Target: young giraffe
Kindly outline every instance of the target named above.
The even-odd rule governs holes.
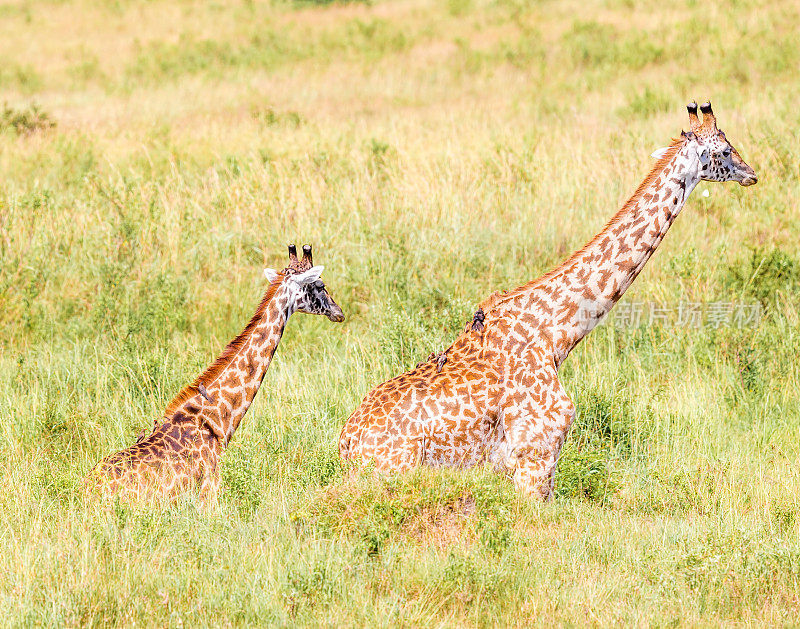
[[[241,334],[228,344],[218,359],[191,384],[185,387],[166,408],[163,419],[147,437],[140,436],[135,444],[105,458],[93,468],[86,480],[87,489],[107,496],[117,495],[126,500],[170,499],[199,486],[200,502],[210,505],[215,504],[219,485],[219,459],[256,395],[278,345],[289,317],[295,312],[325,315],[333,322],[344,321],[343,312],[328,293],[320,277],[324,267],[313,266],[311,245],[303,246],[303,259],[298,261],[295,245],[289,245],[289,265],[281,272],[265,269],[269,286],[256,312]]]
[[[485,461],[512,476],[519,490],[548,500],[554,489],[554,472],[561,447],[573,420],[576,409],[558,381],[558,369],[570,352],[623,295],[648,261],[699,181],[736,181],[745,187],[756,183],[757,177],[717,127],[710,103],[702,105],[703,121],[698,120],[696,103],[688,105],[691,130],[657,153],[657,163],[631,197],[601,232],[553,271],[512,291],[496,294],[481,304],[473,319],[451,347],[417,367],[374,388],[347,421],[340,436],[340,456],[364,463],[372,461],[380,471],[406,471],[420,464],[435,466],[472,466]]]

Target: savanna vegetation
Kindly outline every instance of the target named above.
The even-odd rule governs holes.
[[[800,10],[795,2],[428,0],[341,2],[13,0],[0,3],[0,525],[0,619],[8,626],[259,625],[339,626],[720,625],[793,624],[800,615],[800,350],[799,157]],[[721,127],[760,176],[757,187],[701,185],[647,268],[621,303],[758,303],[763,315],[753,324],[690,327],[659,318],[597,328],[566,362],[562,378],[580,410],[559,466],[557,499],[545,505],[519,498],[508,481],[485,470],[429,472],[394,479],[350,478],[337,457],[336,441],[343,422],[371,386],[447,346],[483,297],[546,272],[598,230],[647,173],[651,153],[687,127],[685,102],[711,98]],[[83,503],[80,480],[99,458],[128,444],[246,323],[264,289],[263,266],[282,268],[286,242],[313,243],[328,286],[349,317],[343,326],[300,314],[292,320],[261,392],[226,454],[219,512],[202,513],[190,498],[164,509]]]

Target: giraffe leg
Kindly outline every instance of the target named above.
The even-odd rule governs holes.
[[[517,488],[524,493],[547,500],[552,497],[555,486],[555,470],[561,448],[575,414],[574,405],[559,383],[555,369],[551,363],[534,368],[526,365],[510,378],[503,405],[503,417],[505,436],[503,452],[504,466],[511,474]]]
[[[555,472],[560,444],[549,451],[530,449],[526,451],[522,448],[520,457],[517,462],[513,475],[515,486],[522,492],[528,495],[548,501],[553,497],[555,488]]]

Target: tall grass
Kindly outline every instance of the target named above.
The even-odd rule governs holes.
[[[284,625],[779,624],[795,622],[800,612],[799,402],[798,111],[796,102],[799,16],[796,4],[461,1],[453,2],[95,3],[28,2],[0,7],[0,59],[0,407],[0,615],[7,625]],[[764,313],[757,326],[695,329],[658,321],[629,328],[601,326],[569,357],[561,377],[580,411],[557,474],[558,497],[547,506],[520,499],[507,481],[484,470],[416,473],[400,479],[351,478],[335,452],[339,428],[370,387],[449,344],[483,297],[546,272],[600,228],[644,176],[649,154],[687,126],[683,102],[711,97],[721,126],[760,176],[755,188],[702,184],[625,302],[758,302]],[[201,514],[189,498],[165,510],[82,503],[80,479],[100,457],[129,443],[248,320],[264,288],[260,269],[282,265],[288,241],[313,243],[328,286],[349,317],[343,327],[301,314],[291,321],[263,388],[225,457],[220,513]]]

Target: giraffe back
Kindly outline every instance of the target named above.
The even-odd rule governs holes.
[[[474,466],[491,448],[497,417],[495,411],[502,381],[503,359],[499,344],[497,308],[475,325],[475,321],[469,323],[453,344],[440,354],[433,354],[415,367],[374,387],[350,417],[342,430],[339,447],[343,458],[358,458],[392,462],[386,467],[406,469],[424,461],[430,464]],[[412,437],[419,446],[415,449],[393,447],[402,438]]]
[[[216,473],[221,448],[217,439],[210,430],[201,426],[194,420],[179,413],[155,427],[150,436],[142,437],[134,444],[108,456],[94,467],[87,478],[87,490],[106,495],[118,495],[122,498],[136,500],[173,498],[202,484],[204,479]]]

